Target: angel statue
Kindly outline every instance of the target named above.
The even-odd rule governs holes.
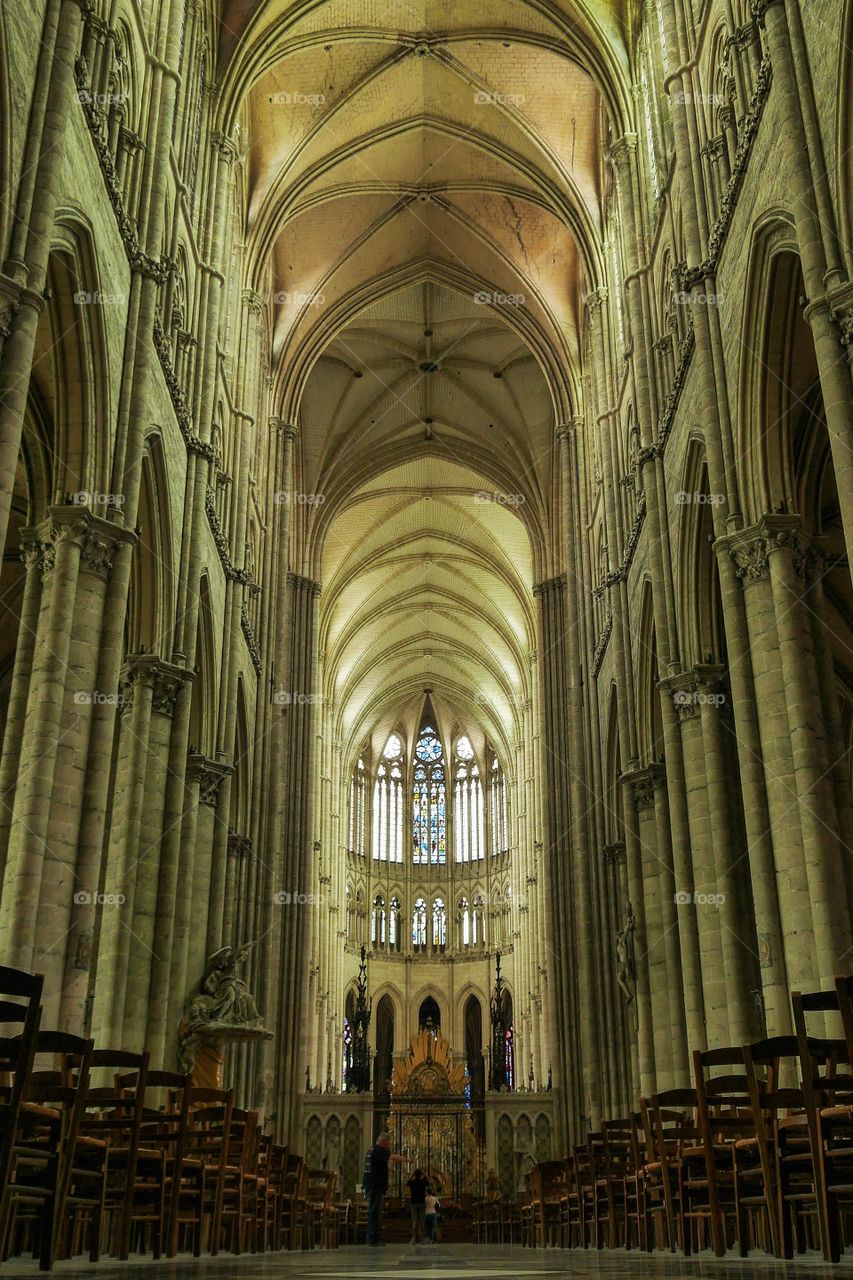
[[[636,920],[630,903],[628,902],[625,923],[622,929],[617,932],[616,945],[617,982],[626,999],[626,1004],[632,1003],[634,998],[633,986],[634,972],[632,954],[632,941]]]
[[[208,960],[204,979],[200,991],[191,1001],[187,1011],[186,1020],[188,1024],[201,1023],[219,1023],[234,1026],[254,1027],[263,1023],[255,1003],[245,983],[236,972],[255,944],[249,943],[240,948],[224,947],[212,955]]]
[[[271,1034],[265,1030],[262,1018],[246,983],[238,974],[238,970],[255,944],[249,943],[238,948],[224,947],[209,957],[200,989],[189,1003],[179,1028],[179,1058],[182,1071],[188,1072],[196,1070],[198,1053],[204,1048],[211,1050],[218,1061],[225,1042],[241,1039],[270,1038]]]

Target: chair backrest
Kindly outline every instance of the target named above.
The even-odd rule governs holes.
[[[258,1168],[261,1136],[259,1124],[259,1114],[257,1110],[246,1110],[232,1107],[229,1142],[228,1165],[234,1167],[240,1167],[244,1174],[254,1174]]]
[[[23,1122],[43,1125],[45,1114],[54,1116],[46,1126],[52,1130],[51,1142],[73,1148],[77,1139],[88,1087],[93,1041],[61,1032],[51,1031],[38,1031],[35,1037],[33,1063],[23,1090],[21,1118]],[[34,1107],[29,1121],[25,1120],[27,1103]]]
[[[547,1198],[551,1198],[566,1185],[566,1168],[564,1160],[552,1160],[538,1163],[531,1169],[532,1181],[532,1190],[535,1199],[540,1200]]]
[[[41,998],[44,980],[43,976],[0,965],[0,1187],[5,1184],[17,1120],[21,1102],[32,1065],[36,1039],[41,1017]]]
[[[693,1058],[697,1105],[697,1118],[700,1136],[706,1147],[755,1136],[749,1084],[745,1067],[743,1046],[730,1046],[704,1051],[694,1051]],[[756,1080],[756,1088],[764,1089],[766,1082]]]
[[[672,1162],[679,1160],[684,1145],[695,1144],[700,1137],[696,1118],[697,1100],[695,1089],[673,1089],[654,1095],[649,1099],[641,1099],[641,1109],[647,1134],[647,1147],[649,1155],[661,1164],[662,1175],[668,1175]]]
[[[630,1117],[602,1121],[601,1129],[607,1177],[617,1177],[637,1170],[639,1163],[639,1149],[636,1130],[632,1125]]]
[[[813,1107],[818,1113],[822,1107],[853,1103],[853,1076],[851,1072],[851,1057],[846,1037],[828,1037],[808,1033],[816,1027],[823,1033],[826,1025],[823,1015],[829,1012],[841,1013],[838,992],[834,990],[809,993],[792,992],[792,1003],[795,1032],[800,1060],[800,1072],[806,1108]]]
[[[81,1130],[86,1135],[104,1140],[112,1144],[136,1148],[144,1115],[149,1059],[148,1051],[137,1054],[121,1050],[95,1049],[92,1053],[89,1084],[84,1101]]]

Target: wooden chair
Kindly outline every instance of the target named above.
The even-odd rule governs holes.
[[[718,1258],[725,1255],[729,1241],[735,1239],[737,1227],[734,1168],[736,1144],[743,1150],[757,1145],[742,1046],[695,1052],[693,1056],[697,1098],[697,1116],[700,1144],[682,1151],[682,1213],[686,1222],[696,1230],[698,1248],[703,1226],[707,1225],[711,1247]],[[712,1071],[729,1068],[721,1074],[712,1075]]]
[[[583,1194],[579,1188],[575,1173],[574,1154],[564,1161],[566,1168],[566,1178],[560,1198],[560,1247],[566,1249],[582,1249],[586,1243],[583,1214]]]
[[[303,1180],[304,1161],[302,1157],[292,1153],[287,1153],[283,1175],[280,1199],[280,1246],[289,1250],[302,1247],[302,1238],[305,1224],[304,1201],[301,1195]]]
[[[146,1079],[146,1092],[131,1202],[128,1243],[131,1250],[135,1243],[142,1252],[150,1252],[157,1261],[168,1248],[168,1219],[171,1193],[170,1170],[177,1150],[183,1094],[192,1081],[189,1075],[149,1069]],[[119,1077],[119,1087],[132,1087],[134,1072],[127,1077]]]
[[[97,1049],[92,1052],[89,1085],[85,1094],[74,1161],[75,1169],[96,1175],[102,1161],[101,1146],[106,1145],[106,1179],[103,1212],[113,1246],[112,1252],[122,1259],[128,1259],[134,1195],[150,1055]],[[93,1246],[96,1261],[100,1242],[94,1241]]]
[[[625,1248],[630,1250],[636,1237],[637,1249],[650,1252],[653,1246],[646,1192],[646,1165],[651,1158],[647,1151],[645,1133],[641,1114],[632,1112],[629,1117],[630,1135],[630,1162],[624,1180],[625,1214]]]
[[[532,1233],[534,1246],[543,1248],[559,1243],[560,1223],[560,1199],[566,1180],[565,1164],[562,1160],[539,1162],[531,1171],[531,1185]]]
[[[66,1207],[71,1205],[76,1216],[87,1215],[93,1251],[99,1241],[106,1172],[105,1143],[100,1151],[102,1159],[95,1176],[75,1172],[74,1158],[88,1080],[94,1042],[59,1032],[37,1031],[33,1048],[32,1067],[25,1082],[10,1154],[9,1169],[0,1215],[3,1225],[3,1256],[7,1258],[18,1228],[30,1227],[41,1270],[49,1270],[58,1254]]]
[[[663,1092],[647,1100],[640,1099],[647,1150],[654,1158],[648,1161],[645,1167],[647,1208],[654,1226],[657,1246],[675,1252],[679,1247],[687,1255],[691,1250],[691,1235],[685,1228],[682,1191],[682,1160],[684,1150],[695,1146],[699,1141],[696,1114],[696,1089],[676,1089]]]
[[[826,1014],[841,1014],[841,1003],[837,989],[806,994],[792,993],[792,1001],[813,1173],[821,1247],[826,1261],[839,1261],[844,1245],[844,1212],[853,1206],[853,1079],[851,1075],[850,1052],[846,1038],[827,1039],[808,1035],[808,1019],[816,1019],[821,1030],[826,1027]]]
[[[8,1181],[12,1152],[24,1090],[31,1070],[41,1015],[40,1005],[44,976],[0,965],[0,1199]]]
[[[260,1185],[258,1171],[259,1144],[260,1134],[258,1112],[232,1108],[227,1151],[223,1179],[222,1227],[230,1242],[231,1253],[238,1254],[245,1251],[257,1252]]]
[[[606,1239],[608,1248],[628,1247],[626,1179],[635,1172],[639,1155],[635,1148],[635,1139],[630,1120],[626,1119],[603,1120],[601,1130],[606,1202]]]
[[[268,1188],[274,1198],[272,1223],[269,1246],[274,1252],[284,1247],[282,1236],[282,1211],[288,1150],[285,1145],[273,1143],[270,1148],[266,1174]]]
[[[174,1158],[166,1165],[170,1192],[167,1257],[177,1255],[182,1229],[188,1228],[194,1257],[200,1256],[205,1240],[212,1255],[218,1255],[222,1231],[223,1200],[233,1101],[231,1091],[190,1086],[183,1089]]]
[[[258,1139],[257,1182],[257,1212],[255,1230],[258,1251],[265,1252],[271,1248],[274,1235],[277,1212],[277,1185],[274,1180],[273,1159],[274,1143],[271,1136],[260,1133]]]

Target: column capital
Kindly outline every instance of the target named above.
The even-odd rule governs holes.
[[[655,802],[655,790],[666,787],[666,773],[665,766],[661,764],[651,764],[643,768],[622,775],[623,780],[630,785],[635,808],[638,812],[653,807]]]
[[[614,141],[609,152],[610,157],[619,168],[625,168],[630,164],[632,157],[636,156],[638,149],[638,136],[633,133],[627,133]]]
[[[237,159],[238,153],[237,147],[234,141],[225,135],[222,131],[217,130],[213,132],[211,139],[211,146],[225,164],[230,165]]]
[[[242,291],[241,299],[243,303],[254,315],[260,315],[263,309],[264,303],[262,296],[252,289],[247,288]]]
[[[210,807],[217,807],[220,791],[223,782],[233,771],[233,765],[212,760],[198,753],[190,753],[187,758],[186,778],[189,783],[199,783],[199,802]]]
[[[133,706],[135,686],[143,685],[152,689],[152,711],[172,718],[181,689],[194,679],[194,673],[187,669],[168,662],[156,655],[142,652],[128,656],[121,680],[122,701],[121,706],[123,715]]]
[[[770,570],[769,558],[775,552],[785,550],[791,554],[795,572],[803,579],[809,577],[814,563],[821,555],[820,550],[803,530],[801,518],[797,513],[765,513],[755,525],[720,539],[715,545],[729,554],[734,562],[736,574],[744,585],[768,578]]]
[[[286,441],[291,442],[295,440],[298,434],[298,429],[295,425],[291,424],[276,416],[270,416],[269,420],[269,426],[271,430],[282,435]]]

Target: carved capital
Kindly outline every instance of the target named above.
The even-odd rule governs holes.
[[[222,783],[233,771],[233,766],[214,761],[200,754],[188,755],[186,776],[188,782],[199,784],[199,802],[213,808],[217,806]]]
[[[625,776],[631,787],[633,800],[635,808],[638,812],[654,807],[656,790],[666,786],[666,775],[664,766],[660,764],[653,764]]]
[[[602,850],[602,856],[606,865],[624,865],[626,862],[626,850],[625,841],[618,840],[604,846]]]
[[[795,572],[802,580],[808,580],[819,551],[803,532],[799,515],[783,513],[766,513],[756,525],[721,540],[721,545],[727,548],[735,564],[737,575],[745,585],[768,578],[770,571],[769,557],[775,552],[786,551],[790,554]]]
[[[212,134],[211,143],[212,147],[225,164],[230,165],[237,159],[238,153],[236,145],[233,140],[229,138],[223,133],[217,130]]]

